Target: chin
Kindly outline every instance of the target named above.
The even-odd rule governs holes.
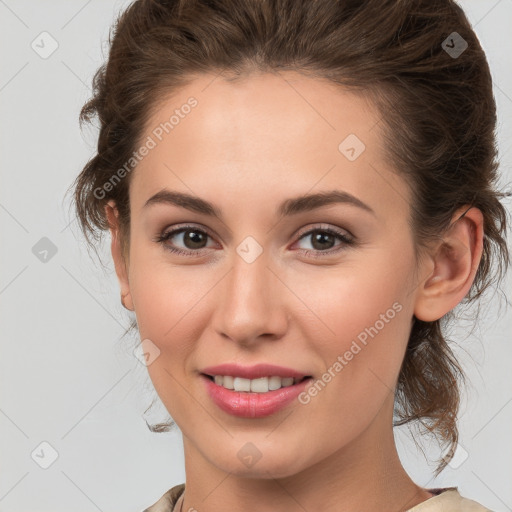
[[[299,467],[297,460],[297,449],[290,446],[289,453],[284,452],[282,444],[278,449],[273,449],[271,445],[259,450],[255,447],[257,443],[252,444],[248,441],[242,444],[242,448],[237,447],[232,449],[222,450],[222,454],[212,454],[213,458],[209,457],[216,467],[223,471],[240,477],[264,479],[285,478],[293,475],[305,468]],[[234,453],[234,457],[229,456],[230,453]]]

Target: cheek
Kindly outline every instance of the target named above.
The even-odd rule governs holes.
[[[180,328],[180,323],[187,324],[188,314],[197,314],[194,305],[200,302],[201,297],[205,294],[208,283],[201,277],[197,266],[189,265],[173,266],[162,247],[134,237],[131,252],[129,280],[130,284],[130,290],[134,303],[141,339],[148,338],[158,340],[161,344],[168,338],[175,338],[175,330]]]
[[[197,273],[192,278],[192,266],[187,269],[173,269],[161,257],[159,261],[149,259],[134,261],[130,279],[130,287],[135,306],[137,322],[141,341],[150,340],[150,346],[159,354],[147,368],[148,373],[157,393],[165,405],[172,408],[172,417],[183,419],[191,412],[186,409],[191,399],[183,385],[187,378],[187,364],[195,349],[204,327],[200,319],[203,317],[205,288],[207,282],[196,279]]]
[[[393,388],[403,359],[411,324],[413,296],[410,292],[408,283],[413,269],[411,255],[404,244],[402,255],[390,250],[360,260],[355,264],[348,265],[337,272],[326,273],[320,280],[311,279],[311,275],[304,275],[301,288],[308,291],[308,305],[315,315],[308,314],[307,321],[301,321],[306,337],[311,343],[310,348],[321,356],[326,369],[332,367],[341,355],[344,379],[351,379],[343,384],[351,389],[362,389],[380,380],[386,387]]]
[[[156,390],[162,396],[168,393],[172,396],[177,396],[179,386],[172,376],[182,382],[185,372],[185,366],[204,328],[200,320],[204,303],[205,287],[209,283],[198,278],[197,271],[193,267],[173,268],[164,257],[152,254],[148,251],[136,250],[130,266],[130,289],[134,302],[138,328],[141,340],[153,347],[158,356],[147,368]]]
[[[369,424],[384,404],[392,402],[393,395],[403,358],[410,328],[410,310],[404,302],[403,290],[405,274],[398,280],[394,272],[362,271],[352,270],[350,274],[336,279],[326,279],[325,283],[319,282],[309,287],[311,300],[315,303],[311,308],[318,317],[301,321],[304,334],[309,341],[309,350],[321,359],[324,372],[318,379],[316,385],[317,393],[310,389],[310,399],[304,396],[305,410],[312,429],[317,428],[329,439],[346,442],[357,435],[365,425]],[[334,420],[326,424],[326,417]]]

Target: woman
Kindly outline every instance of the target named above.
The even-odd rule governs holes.
[[[111,230],[111,248],[124,306],[134,312],[147,368],[158,395],[183,434],[187,483],[171,489],[146,511],[389,511],[489,510],[452,488],[428,489],[415,484],[399,462],[392,426],[416,421],[446,449],[435,474],[449,463],[457,445],[458,384],[463,374],[445,338],[445,326],[457,304],[477,298],[507,268],[506,214],[496,190],[495,110],[489,66],[477,38],[460,7],[450,0],[343,0],[250,0],[171,1],[135,0],[116,22],[108,61],[95,75],[93,98],[82,108],[82,122],[97,114],[101,124],[97,152],[75,182],[75,203],[85,236]]]

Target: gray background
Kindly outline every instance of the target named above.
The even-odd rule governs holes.
[[[130,2],[108,0],[70,1],[0,0],[0,167],[1,171],[0,220],[2,237],[0,287],[1,336],[0,381],[0,414],[1,442],[0,512],[35,511],[140,511],[185,478],[180,432],[152,434],[141,416],[156,396],[144,366],[132,355],[137,339],[121,336],[129,322],[128,313],[120,306],[118,285],[110,259],[108,242],[99,250],[108,266],[103,270],[94,256],[88,254],[65,196],[67,188],[94,151],[95,130],[79,132],[78,111],[89,96],[91,76],[104,59],[109,28],[116,13]],[[460,328],[455,334],[461,346],[456,351],[472,382],[464,396],[460,421],[460,448],[453,463],[436,480],[432,479],[433,464],[429,465],[411,440],[406,427],[395,431],[403,463],[417,483],[426,487],[459,486],[460,493],[483,503],[494,511],[512,511],[512,461],[511,310],[500,306],[499,296],[489,296],[480,324],[473,332]],[[499,115],[499,141],[504,182],[511,182],[512,77],[510,53],[511,45],[512,0],[461,0],[486,52],[493,72]],[[38,36],[46,30],[59,45],[55,52],[44,60],[30,45],[46,37],[43,51],[51,49],[49,36]],[[46,236],[58,251],[43,263],[33,252],[34,245],[40,250]],[[166,420],[166,412],[159,400],[145,417],[150,421]],[[430,458],[439,455],[436,446],[423,443]],[[51,463],[52,448],[59,456],[46,470],[39,466]],[[511,290],[510,275],[504,289]]]

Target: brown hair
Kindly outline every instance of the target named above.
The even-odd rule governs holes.
[[[496,110],[488,62],[478,40],[460,6],[449,0],[136,0],[118,17],[111,33],[109,60],[97,70],[93,80],[93,97],[81,108],[80,123],[98,117],[100,124],[97,152],[74,182],[74,200],[81,228],[90,246],[109,226],[103,210],[107,201],[114,198],[120,213],[121,238],[126,255],[129,244],[129,174],[106,193],[103,185],[130,159],[149,117],[163,97],[203,72],[227,73],[236,78],[253,71],[270,72],[291,70],[328,80],[359,93],[368,95],[379,108],[388,160],[409,183],[414,197],[410,220],[418,247],[443,234],[456,210],[466,205],[480,209],[484,218],[483,254],[473,285],[464,303],[480,296],[489,285],[502,279],[510,260],[506,243],[507,213],[499,200],[505,195],[497,192]],[[436,322],[414,321],[398,381],[395,399],[395,426],[416,421],[450,449],[436,468],[437,476],[453,456],[458,438],[456,419],[459,407],[459,381],[465,377],[443,333],[451,313]],[[160,432],[171,423],[149,428]],[[459,56],[449,49],[457,47]]]

